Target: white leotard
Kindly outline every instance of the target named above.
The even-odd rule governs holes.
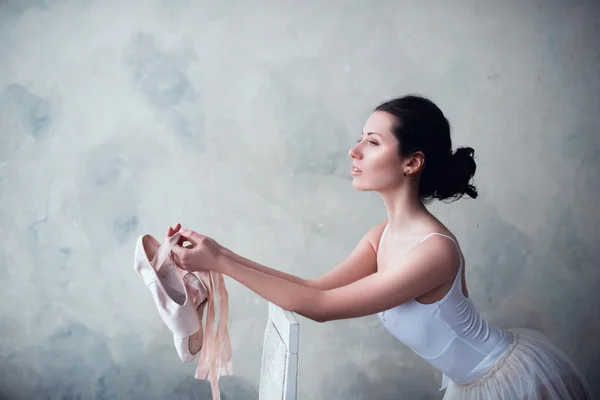
[[[512,341],[512,335],[490,324],[479,314],[470,298],[463,296],[461,274],[463,262],[461,254],[458,272],[448,293],[440,300],[431,304],[424,304],[413,299],[395,307],[379,313],[379,318],[390,333],[435,367],[444,374],[443,389],[446,385],[446,379],[451,379],[454,383],[461,384],[470,383],[490,369],[509,347]],[[440,233],[433,233],[426,236],[421,242],[435,234],[448,238],[458,245],[451,237]],[[380,247],[388,227],[387,224],[379,242]]]

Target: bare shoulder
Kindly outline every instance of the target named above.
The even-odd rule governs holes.
[[[440,233],[450,237],[454,240],[456,240],[456,238],[452,231],[442,222],[434,216],[432,216],[430,220],[426,222],[427,229],[431,232]]]
[[[435,232],[426,236],[425,236],[419,246],[423,248],[425,253],[434,253],[438,256],[448,257],[454,259],[458,257],[459,252],[457,240],[448,232]]]
[[[380,240],[383,234],[383,232],[388,222],[387,220],[380,223],[372,228],[366,233],[364,237],[371,245],[375,251],[377,253]]]
[[[437,235],[431,235],[422,245],[422,250],[425,257],[429,257],[430,260],[435,260],[439,268],[438,270],[440,277],[444,277],[446,284],[431,292],[431,297],[425,297],[420,300],[425,302],[436,301],[443,297],[456,278],[460,266],[462,265],[463,269],[461,273],[461,278],[462,292],[465,297],[469,297],[467,286],[465,271],[466,267],[464,257],[457,238],[449,229],[442,225],[436,230]]]
[[[438,222],[431,225],[430,233],[422,244],[428,253],[435,253],[435,255],[441,259],[446,261],[447,264],[451,266],[451,272],[458,268],[462,256],[458,240],[451,230],[448,229],[445,225],[440,222]]]

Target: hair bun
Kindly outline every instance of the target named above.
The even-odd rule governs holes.
[[[454,185],[455,194],[462,196],[463,194],[467,194],[472,198],[476,198],[478,194],[474,186],[470,184],[470,182],[474,175],[476,170],[476,164],[474,158],[474,149],[470,147],[459,147],[451,156],[451,167],[449,172],[452,176],[451,181],[455,182]]]

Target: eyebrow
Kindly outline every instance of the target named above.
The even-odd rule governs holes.
[[[379,136],[383,136],[382,135],[376,132],[368,132],[366,135],[368,136],[374,134]]]

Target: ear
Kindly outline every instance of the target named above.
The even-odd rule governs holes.
[[[425,157],[423,152],[418,151],[409,156],[406,160],[405,167],[410,170],[411,175],[415,174],[419,172],[424,168],[425,162]]]

